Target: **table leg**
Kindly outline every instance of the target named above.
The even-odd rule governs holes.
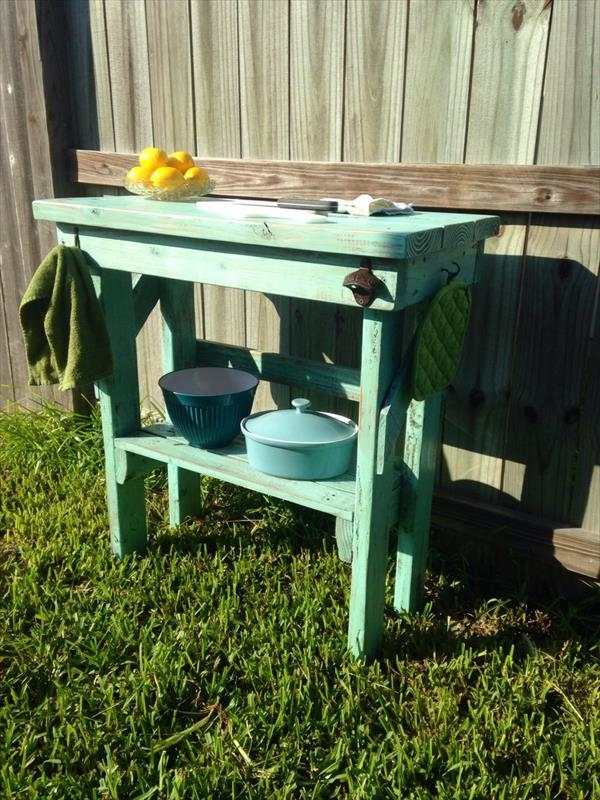
[[[384,597],[388,541],[388,527],[392,464],[386,465],[382,475],[377,474],[377,440],[380,409],[400,356],[399,320],[396,314],[366,309],[363,316],[361,366],[361,395],[359,413],[359,433],[357,451],[356,496],[348,641],[350,650],[358,656],[368,658],[376,655],[380,642],[383,629]]]
[[[343,563],[350,564],[352,561],[352,547],[354,536],[354,528],[353,521],[337,517],[335,521],[335,533],[338,556]]]
[[[407,415],[403,462],[404,478],[400,516],[398,524],[397,553],[394,605],[398,611],[413,611],[418,609],[422,602],[424,578],[427,559],[432,498],[436,472],[441,422],[442,393],[421,401],[411,400]]]
[[[140,427],[140,411],[131,273],[103,270],[93,281],[99,294],[110,338],[114,369],[112,377],[98,382],[97,386],[101,411],[106,467],[107,499],[112,550],[119,558],[134,551],[141,552],[146,548],[146,526],[144,484],[143,478],[133,478],[121,484],[117,483],[114,437],[134,434]]]
[[[161,286],[161,296],[163,363],[165,373],[171,371],[196,366],[196,343],[194,297],[194,284],[189,282],[167,279],[163,279]],[[199,487],[199,478],[197,474],[170,464],[168,468],[169,507],[169,522],[172,527],[183,523],[185,519],[199,514],[201,502]]]

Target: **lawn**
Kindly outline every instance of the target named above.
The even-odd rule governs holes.
[[[532,601],[510,574],[483,579],[465,560],[463,549],[436,531],[424,612],[411,617],[388,614],[382,660],[367,666],[352,660],[344,649],[350,571],[336,557],[331,519],[210,480],[201,483],[205,510],[200,520],[173,531],[166,528],[164,478],[159,472],[148,478],[151,543],[148,555],[116,561],[109,553],[99,424],[96,416],[86,421],[49,408],[39,412],[0,415],[0,797],[133,799],[306,798],[482,798],[600,798],[600,604],[594,595],[574,603],[548,595]]]

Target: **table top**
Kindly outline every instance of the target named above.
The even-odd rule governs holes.
[[[276,219],[229,219],[204,213],[191,203],[163,202],[132,196],[107,196],[41,200],[33,201],[33,218],[76,226],[101,228],[167,236],[209,240],[260,246],[397,259],[415,258],[444,250],[470,246],[497,233],[500,222],[498,217],[489,215],[420,211],[408,216],[382,217],[353,217],[346,215],[329,215],[323,223],[313,224]]]

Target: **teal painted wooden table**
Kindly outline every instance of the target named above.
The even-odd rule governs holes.
[[[56,221],[60,243],[81,245],[94,262],[92,274],[107,320],[115,364],[114,375],[97,386],[102,413],[112,550],[119,556],[146,548],[146,525],[143,475],[161,461],[167,465],[171,524],[176,525],[199,510],[198,473],[207,475],[335,515],[339,543],[349,542],[352,570],[348,641],[354,654],[370,657],[377,652],[383,628],[384,588],[390,529],[397,528],[395,603],[397,610],[415,610],[420,602],[427,551],[430,510],[439,440],[441,396],[418,402],[409,399],[407,365],[402,363],[404,310],[429,300],[446,281],[446,272],[460,267],[460,280],[474,282],[477,254],[484,239],[498,232],[498,217],[425,212],[406,217],[380,218],[335,217],[328,223],[307,225],[278,220],[231,221],[200,214],[193,205],[155,202],[132,196],[35,201],[33,207],[36,219]],[[232,364],[279,383],[311,388],[359,401],[356,471],[332,480],[315,482],[276,479],[250,469],[241,440],[222,450],[207,451],[190,447],[166,424],[145,429],[141,427],[135,337],[158,299],[163,321],[162,353],[164,372],[201,364]],[[355,306],[358,300],[343,280],[359,269],[352,283],[377,279],[372,303],[363,309],[361,362],[358,370],[195,340],[193,282],[259,291],[276,295]]]

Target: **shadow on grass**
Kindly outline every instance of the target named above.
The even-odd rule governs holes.
[[[176,529],[165,528],[163,524],[154,527],[153,546],[158,552],[167,553],[191,554],[196,552],[213,553],[219,548],[228,548],[242,553],[247,548],[262,545],[266,548],[296,555],[306,551],[316,554],[334,546],[334,518],[308,509],[300,509],[283,502],[265,499],[258,508],[256,495],[247,494],[248,504],[239,502],[242,492],[238,492],[234,502],[223,505],[218,497],[205,500],[201,516]]]
[[[580,580],[570,573],[567,581],[554,570],[535,564],[508,550],[500,559],[498,549],[491,550],[446,531],[433,530],[424,607],[419,614],[398,614],[390,604],[386,608],[386,632],[382,646],[382,661],[392,665],[399,657],[416,661],[438,658],[454,658],[466,649],[479,653],[494,651],[512,652],[512,659],[519,662],[536,650],[557,656],[566,643],[581,642],[583,661],[597,658],[594,647],[600,639],[600,589],[587,586],[582,593]],[[246,558],[250,549],[263,548],[271,553],[295,556],[305,553],[316,555],[335,552],[333,517],[239,489],[229,491],[216,481],[203,482],[203,508],[200,516],[175,529],[165,527],[166,506],[163,485],[159,479],[154,485],[154,500],[151,504],[151,548],[161,555],[213,555],[218,549],[228,550],[234,558]],[[345,573],[349,595],[350,568],[340,562],[339,569]],[[393,577],[394,563],[390,554],[389,570]]]
[[[383,658],[394,659],[400,656],[416,660],[457,657],[467,649],[479,654],[494,651],[510,652],[512,660],[519,663],[538,650],[557,657],[567,644],[580,643],[582,662],[598,662],[600,635],[600,589],[570,574],[566,577],[553,565],[532,564],[507,550],[499,561],[496,550],[492,556],[483,546],[474,547],[472,543],[441,531],[433,531],[424,609],[416,615],[399,614],[389,607],[385,611],[394,619],[386,632],[382,648]]]

